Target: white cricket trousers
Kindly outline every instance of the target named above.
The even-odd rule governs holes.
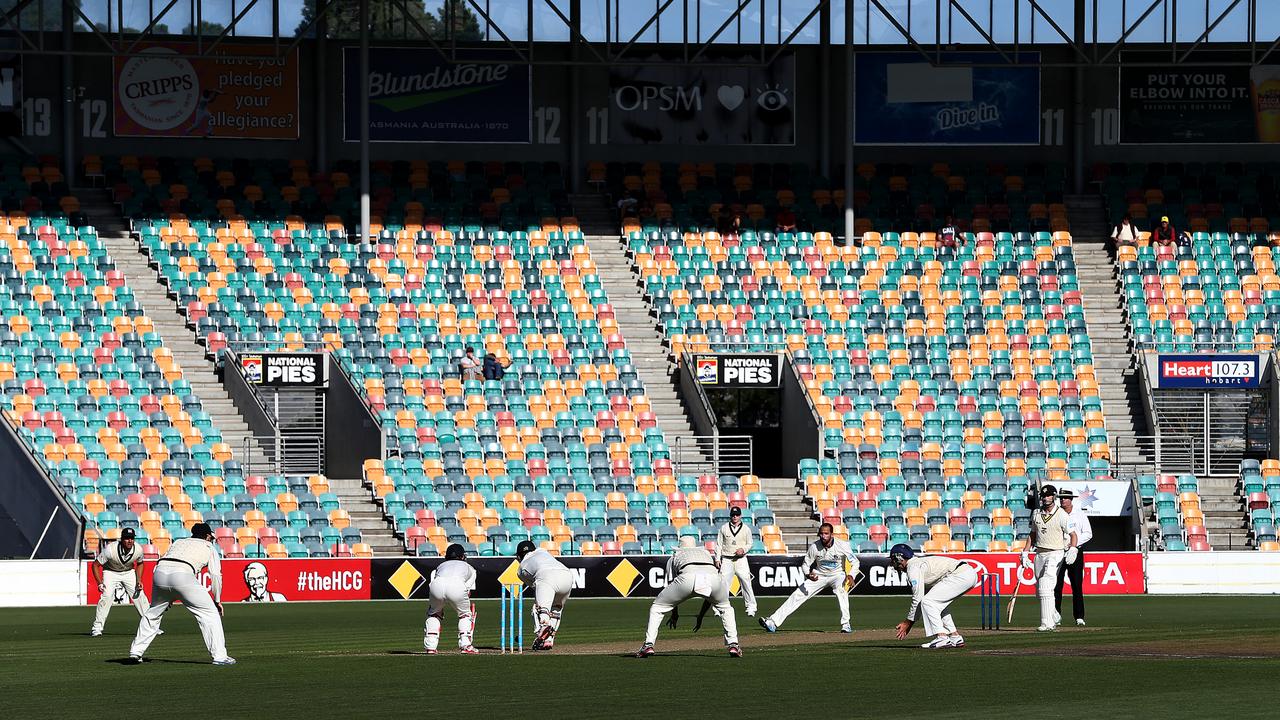
[[[729,601],[729,584],[715,567],[706,567],[684,571],[661,591],[651,606],[645,641],[651,644],[655,643],[665,615],[682,602],[696,595],[705,598],[710,601],[721,621],[726,645],[738,643],[735,613]]]
[[[745,604],[746,612],[750,615],[755,615],[757,604],[752,585],[752,577],[747,558],[743,557],[734,558],[722,557],[720,570],[727,587],[731,587],[731,578],[735,576],[739,579],[740,588]]]
[[[1056,625],[1055,616],[1056,611],[1055,590],[1059,570],[1064,560],[1065,552],[1061,550],[1037,550],[1034,562],[1037,590],[1040,603],[1041,626],[1052,627]]]
[[[424,647],[428,650],[437,650],[442,626],[442,614],[446,605],[452,606],[457,613],[458,623],[458,648],[465,648],[472,645],[473,621],[469,591],[464,582],[454,578],[438,578],[431,582],[429,590],[429,611],[424,630]]]
[[[828,575],[819,575],[817,580],[805,580],[770,617],[776,627],[781,627],[787,617],[814,595],[826,588],[830,587],[837,600],[840,611],[840,622],[842,626],[849,624],[850,620],[848,593],[844,586],[846,576],[842,573]]]
[[[536,632],[540,634],[544,628],[549,627],[553,636],[559,627],[564,606],[573,587],[573,574],[567,569],[549,568],[541,571],[535,576],[534,589],[535,604],[532,610],[537,625]]]
[[[147,598],[140,593],[137,598],[133,597],[136,585],[136,580],[134,571],[122,572],[103,570],[103,581],[104,589],[96,607],[94,620],[90,632],[101,633],[113,604],[116,588],[123,587],[125,595],[137,610],[140,616],[144,615],[147,609]]]
[[[184,606],[195,616],[208,651],[214,661],[228,659],[221,618],[210,595],[186,564],[162,561],[157,563],[153,579],[153,592],[150,607],[143,615],[130,650],[130,656],[141,657],[159,632],[162,618],[175,600],[181,600]]]
[[[958,634],[949,606],[954,600],[962,596],[975,587],[978,582],[978,575],[972,566],[966,564],[943,577],[928,590],[921,602],[920,608],[923,616],[925,632],[930,635],[947,634]]]

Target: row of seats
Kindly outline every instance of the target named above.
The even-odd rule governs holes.
[[[1095,165],[1093,173],[1094,180],[1099,183],[1112,218],[1116,221],[1125,214],[1132,216],[1136,226],[1145,229],[1167,216],[1176,229],[1210,233],[1254,233],[1265,236],[1269,231],[1280,228],[1280,166],[1273,163],[1112,163]]]

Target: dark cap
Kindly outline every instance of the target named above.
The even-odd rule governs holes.
[[[136,538],[135,531],[131,528],[126,527],[121,530],[120,537],[121,540],[132,539]]]
[[[739,517],[742,515],[742,511],[740,507],[735,506],[731,508],[730,513],[729,513],[731,517]]]
[[[1074,499],[1076,496],[1072,490],[1065,488],[1059,492],[1058,497],[1061,499]]]
[[[203,538],[213,535],[213,532],[209,524],[202,522],[194,524],[191,529],[191,533],[192,537]]]

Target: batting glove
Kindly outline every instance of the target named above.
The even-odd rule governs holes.
[[[1065,557],[1065,562],[1069,565],[1075,563],[1078,557],[1078,549],[1075,547],[1071,547],[1066,550]]]
[[[1033,564],[1029,552],[1024,550],[1021,554],[1021,564],[1023,568],[1029,569],[1033,568]]]

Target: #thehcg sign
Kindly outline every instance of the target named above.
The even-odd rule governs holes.
[[[1159,389],[1179,388],[1186,389],[1247,388],[1259,388],[1261,377],[1261,363],[1258,355],[1170,355],[1162,354],[1157,357],[1157,379]]]

